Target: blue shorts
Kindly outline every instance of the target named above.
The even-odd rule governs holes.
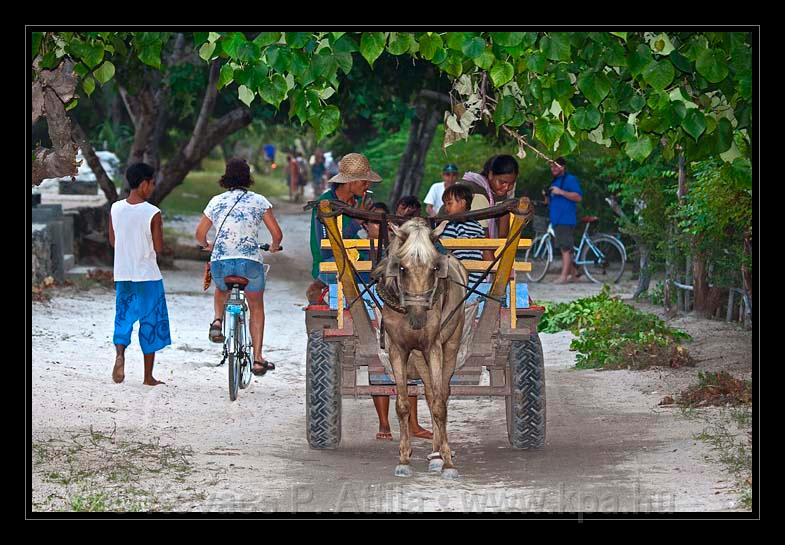
[[[259,292],[264,290],[265,286],[265,277],[263,264],[249,259],[238,258],[213,261],[210,264],[212,277],[216,287],[222,291],[227,291],[228,288],[224,281],[225,276],[240,276],[249,280],[248,284],[244,290],[248,292]]]
[[[165,298],[163,280],[138,282],[126,281],[115,281],[116,295],[116,308],[113,344],[127,346],[131,344],[131,336],[135,322],[140,321],[138,335],[141,348],[144,354],[154,353],[171,344],[168,314]]]

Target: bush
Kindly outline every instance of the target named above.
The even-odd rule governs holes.
[[[678,367],[693,364],[689,354],[678,342],[692,339],[688,334],[670,327],[655,315],[642,312],[610,296],[610,289],[606,284],[599,295],[562,304],[548,305],[539,325],[539,332],[551,333],[563,330],[570,330],[579,337],[572,341],[570,348],[577,351],[576,368],[627,368],[640,369],[655,365]]]

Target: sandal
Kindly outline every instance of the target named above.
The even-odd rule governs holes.
[[[209,334],[208,336],[210,341],[216,343],[224,343],[225,337],[222,332],[222,318],[216,318],[210,325]],[[217,321],[219,325],[215,325]]]
[[[253,361],[252,373],[257,376],[264,376],[268,370],[269,371],[275,370],[275,365],[271,362],[267,360],[261,361]]]

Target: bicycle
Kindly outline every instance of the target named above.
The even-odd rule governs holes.
[[[617,283],[623,274],[626,263],[627,255],[625,246],[617,237],[603,233],[598,233],[592,236],[588,234],[590,224],[597,222],[599,218],[592,216],[585,216],[580,221],[586,223],[579,245],[573,248],[573,262],[576,267],[581,266],[587,277],[594,283]],[[525,260],[532,265],[531,271],[526,273],[529,280],[533,282],[540,282],[548,272],[553,261],[553,241],[555,234],[552,224],[548,223],[547,231],[535,237],[530,248],[526,249]]]
[[[246,316],[248,308],[245,298],[244,289],[248,282],[246,278],[238,276],[228,276],[223,279],[231,293],[224,306],[223,333],[225,338],[223,346],[223,358],[219,364],[223,365],[228,359],[229,398],[235,402],[240,388],[245,390],[252,380],[253,350],[250,337],[248,333]],[[260,244],[260,249],[265,251],[269,250],[270,244]],[[269,265],[265,265],[265,275],[269,269]],[[267,368],[260,375],[266,374]]]

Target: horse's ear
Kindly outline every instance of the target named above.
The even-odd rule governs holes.
[[[405,237],[403,233],[402,232],[400,227],[393,223],[389,223],[390,230],[391,230],[393,235],[400,239],[402,241],[404,241]]]
[[[444,220],[434,229],[432,231],[430,236],[431,240],[435,242],[443,233],[450,221]]]

